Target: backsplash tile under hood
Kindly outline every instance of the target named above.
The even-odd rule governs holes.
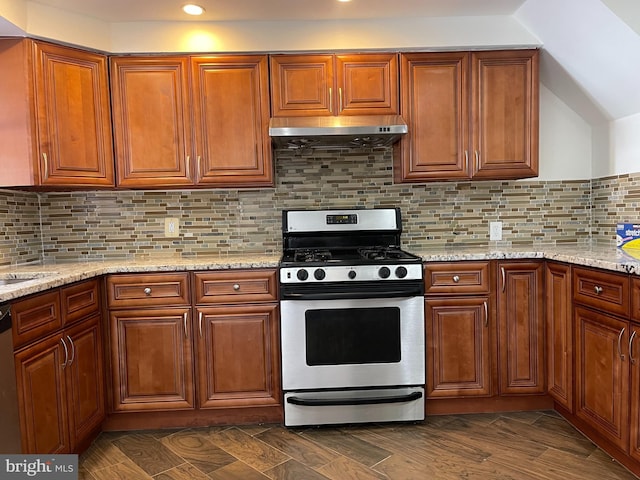
[[[281,210],[286,208],[377,207],[400,206],[404,220],[403,247],[410,249],[463,245],[488,245],[488,221],[502,220],[504,239],[499,245],[571,244],[584,245],[591,240],[591,181],[488,181],[393,185],[391,149],[362,151],[316,151],[308,156],[298,156],[292,151],[279,152],[276,162],[276,187],[269,189],[243,189],[144,191],[105,191],[46,193],[2,192],[7,209],[0,209],[0,223],[11,238],[5,235],[0,251],[2,264],[15,263],[12,259],[38,259],[42,250],[46,259],[57,261],[119,257],[142,254],[277,253],[281,247]],[[605,202],[607,189],[614,188],[618,179],[613,177],[599,189],[596,223],[609,229],[622,213],[611,214]],[[163,237],[165,217],[179,217],[181,237],[173,239]],[[614,239],[613,229],[610,234],[597,233],[600,240]],[[634,178],[629,176],[619,179],[624,184],[633,184]],[[39,212],[42,218],[41,234],[37,232]]]

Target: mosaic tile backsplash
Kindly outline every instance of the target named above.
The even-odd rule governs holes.
[[[403,246],[408,249],[450,246],[497,245],[588,244],[592,238],[614,244],[615,223],[620,218],[635,219],[640,199],[639,174],[585,181],[497,181],[414,184],[393,184],[391,149],[361,152],[316,152],[310,156],[298,156],[291,152],[280,152],[276,161],[276,188],[254,189],[52,192],[41,193],[0,191],[0,222],[5,233],[0,249],[0,265],[43,259],[54,261],[124,257],[145,254],[276,253],[281,249],[281,210],[289,208],[369,207],[400,206],[404,218]],[[179,218],[180,238],[164,238],[164,220],[167,216]],[[503,242],[489,242],[488,223],[494,220],[503,221]]]

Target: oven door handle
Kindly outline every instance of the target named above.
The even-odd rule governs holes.
[[[346,398],[324,399],[303,398],[292,396],[287,398],[287,402],[295,405],[306,406],[341,406],[364,405],[376,404],[399,403],[414,401],[420,399],[422,396],[422,392],[413,392],[409,394],[390,396],[365,397],[355,398]]]
[[[400,290],[385,290],[387,291],[373,292],[360,291],[342,292],[312,293],[281,293],[281,300],[328,300],[351,299],[391,298],[406,298],[424,295],[418,290],[414,291]]]

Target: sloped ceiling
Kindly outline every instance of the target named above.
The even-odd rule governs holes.
[[[607,122],[640,113],[640,0],[446,0],[368,0],[365,15],[356,8],[357,3],[336,6],[335,0],[200,0],[209,15],[204,21],[242,21],[278,19],[309,19],[370,18],[463,17],[490,15],[507,15],[514,19],[541,41],[543,48],[540,78],[543,84],[592,125],[600,125]],[[20,4],[37,3],[61,9],[105,22],[150,21],[185,21],[176,10],[174,0],[0,0],[0,35],[21,35],[25,32],[2,17],[4,11],[15,9]]]
[[[598,123],[598,109],[602,115],[601,120],[614,120],[640,113],[640,36],[634,27],[640,27],[640,3],[635,0],[528,0],[515,13],[515,18],[543,41],[545,54],[542,78],[543,83],[591,123]]]

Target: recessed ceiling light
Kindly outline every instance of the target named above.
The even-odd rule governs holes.
[[[182,10],[186,13],[190,15],[196,15],[194,16],[200,15],[204,12],[204,8],[198,5],[192,4],[187,4],[182,7]]]
[[[337,0],[342,3],[347,3],[351,1],[352,0]]]

